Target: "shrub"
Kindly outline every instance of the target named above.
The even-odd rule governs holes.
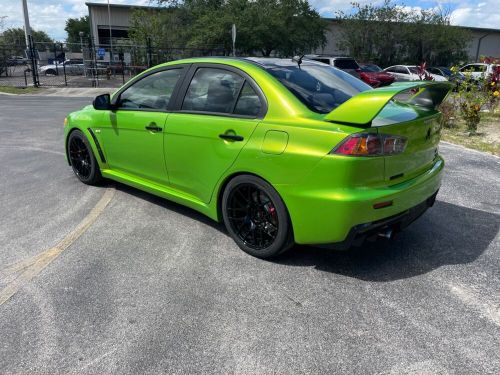
[[[449,100],[444,101],[440,104],[439,109],[441,113],[440,123],[442,127],[447,128],[453,128],[457,125],[455,124],[456,114],[456,108],[455,103]]]
[[[458,88],[457,93],[457,97],[460,116],[462,117],[465,122],[470,135],[477,134],[478,125],[481,120],[481,114],[480,112],[483,107],[488,101],[488,97],[485,93],[484,89],[485,85],[484,79],[480,79],[478,80],[473,78],[471,72],[464,72],[465,78]]]

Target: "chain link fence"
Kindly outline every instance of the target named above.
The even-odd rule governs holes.
[[[95,44],[91,39],[77,44],[32,42],[32,48],[28,48],[24,45],[6,45],[0,46],[0,86],[10,86],[23,87],[36,85],[43,87],[118,87],[139,73],[152,66],[165,62],[183,58],[203,56],[217,56],[224,55],[224,48],[216,46],[211,46],[203,48],[192,48],[165,46],[153,46],[148,42],[144,45],[131,44],[129,40],[114,40],[112,48],[107,44]]]

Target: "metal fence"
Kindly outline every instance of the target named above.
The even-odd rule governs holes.
[[[152,66],[169,61],[188,57],[224,55],[224,48],[213,46],[202,48],[192,48],[169,46],[153,46],[148,42],[144,45],[131,44],[129,40],[121,40],[113,41],[113,49],[110,45],[102,44],[94,44],[91,40],[76,44],[31,42],[31,48],[21,45],[0,46],[0,86],[10,86],[25,87],[34,85],[44,87],[64,86],[79,87],[118,87],[139,73]]]

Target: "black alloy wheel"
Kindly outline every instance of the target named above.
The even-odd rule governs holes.
[[[223,217],[228,231],[241,249],[254,256],[261,258],[268,258],[279,254],[288,249],[293,243],[290,221],[286,208],[278,193],[270,184],[254,176],[248,175],[241,175],[230,181],[223,195]]]
[[[81,131],[75,130],[70,135],[68,139],[68,154],[72,168],[75,174],[81,182],[92,185],[97,183],[102,179],[97,161],[96,160],[87,139]]]

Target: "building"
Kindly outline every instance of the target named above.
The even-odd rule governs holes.
[[[143,6],[138,6],[118,4],[109,4],[109,14],[108,11],[108,4],[104,3],[93,3],[87,2],[86,4],[88,8],[89,14],[90,29],[91,37],[96,44],[101,45],[109,45],[110,29],[113,40],[118,39],[127,39],[130,26],[130,18],[134,9],[142,8],[145,9],[154,9],[153,7]]]
[[[155,9],[155,7],[139,6],[116,4],[110,4],[109,8],[110,12],[108,18],[108,5],[105,3],[95,3],[87,2],[89,13],[91,36],[96,44],[103,45],[109,44],[110,27],[111,22],[111,34],[113,38],[128,38],[128,32],[130,25],[130,16],[135,8]],[[500,58],[500,29],[494,29],[467,27],[463,27],[471,32],[472,40],[468,47],[469,61],[478,61],[481,55],[492,57]],[[336,55],[343,55],[348,54],[348,51],[343,51],[338,49],[338,41],[340,34],[341,26],[337,19],[326,19],[330,24],[327,33],[327,43],[324,48],[315,52]]]
[[[478,61],[481,56],[495,57],[500,58],[500,29],[494,29],[470,27],[454,26],[466,29],[471,33],[472,39],[468,47],[468,55],[470,61]],[[326,19],[330,24],[327,33],[327,45],[317,53],[320,53],[338,55],[348,54],[348,51],[339,50],[338,44],[341,33],[341,26],[338,20],[334,19]]]

